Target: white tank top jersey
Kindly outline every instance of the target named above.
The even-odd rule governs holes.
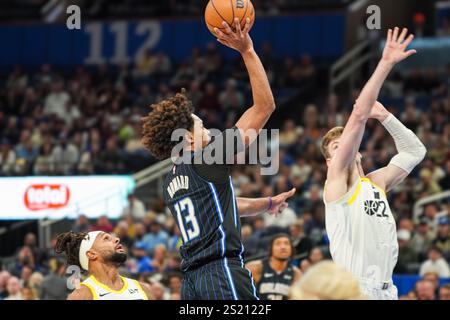
[[[121,290],[114,290],[105,285],[101,283],[92,275],[85,280],[80,284],[86,286],[90,290],[94,300],[148,300],[147,296],[138,281],[120,276],[124,284]]]
[[[329,203],[325,202],[326,212],[326,229],[330,242],[330,250],[333,260],[361,280],[368,280],[375,283],[380,282],[390,282],[398,256],[398,246],[395,220],[392,214],[384,191],[367,178],[360,178],[342,198]]]

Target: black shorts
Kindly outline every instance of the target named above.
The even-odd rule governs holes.
[[[259,300],[254,282],[250,271],[244,268],[243,263],[235,260],[225,259],[216,260],[193,270],[187,270],[184,274],[181,291],[181,300]]]

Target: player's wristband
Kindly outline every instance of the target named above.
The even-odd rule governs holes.
[[[269,201],[269,206],[267,210],[270,210],[272,207],[272,199],[269,195],[268,199]]]

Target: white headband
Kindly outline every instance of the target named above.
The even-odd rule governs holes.
[[[103,231],[92,231],[94,232],[89,232],[86,236],[82,241],[80,245],[79,256],[79,261],[81,266],[84,270],[88,271],[89,265],[89,260],[86,254],[92,247],[94,243],[96,238]]]

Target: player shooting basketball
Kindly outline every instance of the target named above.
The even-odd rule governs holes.
[[[398,249],[395,221],[386,198],[386,193],[404,180],[417,164],[423,160],[426,150],[418,138],[397,119],[384,108],[377,100],[382,85],[394,65],[414,54],[416,50],[407,50],[407,46],[412,42],[413,34],[406,38],[407,28],[400,33],[397,27],[393,31],[389,30],[382,58],[373,74],[361,92],[356,102],[345,128],[337,127],[330,130],[322,140],[322,151],[328,167],[327,178],[324,193],[324,199],[326,207],[326,228],[330,241],[330,249],[333,260],[358,277],[364,294],[374,299],[397,299],[397,291],[391,280],[394,267],[397,261]],[[366,124],[369,118],[378,119],[393,138],[398,152],[387,166],[365,175],[362,168],[359,150]]]
[[[57,253],[65,253],[67,257],[67,263],[70,265],[76,265],[89,272],[90,276],[81,283],[80,287],[75,290],[69,295],[68,300],[147,300],[152,297],[150,289],[146,284],[140,283],[135,280],[126,278],[119,275],[118,268],[127,260],[127,254],[120,243],[120,239],[108,233],[97,231],[86,233],[79,233],[69,232],[61,234],[57,237],[57,241],[55,249]]]
[[[161,159],[170,158],[172,150],[179,142],[171,139],[173,132],[178,129],[186,129],[185,144],[182,151],[183,157],[199,159],[201,163],[184,162],[175,164],[166,177],[163,189],[165,201],[176,221],[183,237],[183,245],[180,250],[183,259],[181,266],[184,276],[182,288],[182,300],[201,299],[251,300],[258,299],[256,289],[250,271],[245,269],[243,257],[244,249],[240,237],[240,217],[266,212],[270,214],[279,214],[287,205],[286,200],[294,194],[295,189],[273,197],[253,199],[235,197],[231,175],[231,166],[225,163],[229,155],[234,156],[253,141],[257,137],[246,134],[250,131],[259,133],[275,109],[275,104],[265,70],[253,47],[249,32],[252,22],[247,18],[243,31],[237,17],[234,22],[234,32],[224,20],[222,32],[215,27],[219,42],[239,52],[247,68],[253,93],[253,105],[245,111],[234,127],[212,138],[200,118],[193,114],[193,105],[184,94],[178,94],[172,98],[153,105],[153,110],[144,119],[143,136],[142,140],[145,147],[153,154]],[[224,157],[222,162],[209,164],[204,161],[207,147],[214,144],[223,148],[221,153]],[[238,146],[228,149],[226,140],[230,131],[237,134]]]

